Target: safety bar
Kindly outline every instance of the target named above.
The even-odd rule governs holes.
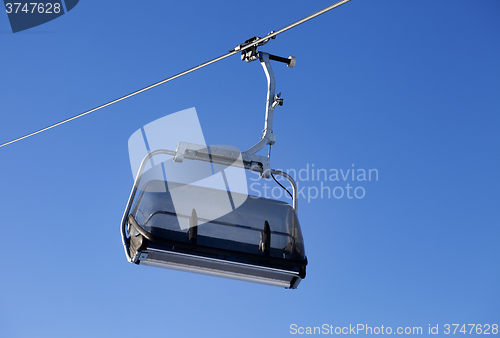
[[[206,219],[197,217],[196,219],[199,221],[230,227],[247,230],[254,231],[262,233],[264,230],[260,228],[256,228],[244,225],[238,224],[234,224],[226,222],[215,220]],[[155,211],[148,216],[143,225],[146,226],[149,221],[156,215],[161,214],[189,219],[192,219],[192,216],[180,214],[174,212],[162,211]],[[283,236],[288,237],[293,241],[295,240],[293,236],[287,233],[279,231],[270,231],[270,233]]]

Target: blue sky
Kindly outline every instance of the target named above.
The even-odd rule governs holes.
[[[295,291],[167,270],[131,265],[124,256],[118,227],[133,182],[126,143],[133,132],[155,119],[195,106],[208,144],[230,144],[245,150],[259,140],[263,126],[266,84],[262,68],[257,62],[246,64],[235,56],[47,132],[0,149],[0,204],[2,212],[2,254],[0,286],[0,337],[8,337],[250,337],[290,337],[290,325],[342,327],[359,324],[388,327],[438,326],[442,337],[445,324],[500,324],[499,176],[495,173],[500,164],[500,2],[492,0],[395,1],[355,0],[281,35],[260,50],[282,56],[297,56],[296,68],[273,65],[284,106],[276,109],[274,127],[278,142],[273,148],[272,167],[284,169],[322,168],[327,169],[378,169],[378,179],[368,182],[352,181],[302,182],[304,187],[362,186],[367,194],[362,198],[299,199],[299,212],[309,264],[306,278]],[[84,0],[65,16],[24,32],[12,34],[6,14],[0,16],[1,63],[0,80],[0,144],[89,109],[218,56],[255,35],[263,36],[332,3],[325,1],[188,1],[108,2]]]

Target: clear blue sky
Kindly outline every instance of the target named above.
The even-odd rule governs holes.
[[[385,1],[353,0],[344,6],[283,34],[261,49],[276,55],[298,57],[295,69],[274,64],[277,86],[286,104],[276,110],[274,129],[278,139],[273,149],[272,167],[299,170],[308,167],[331,169],[378,169],[378,181],[303,181],[303,187],[363,186],[365,198],[300,199],[299,212],[309,262],[307,276],[296,291],[167,270],[132,265],[125,259],[118,228],[132,183],[127,144],[130,134],[153,120],[190,107],[196,107],[207,143],[249,148],[260,138],[263,124],[266,81],[259,63],[246,64],[235,56],[60,127],[0,149],[0,193],[2,260],[0,264],[0,337],[290,337],[290,324],[306,327],[325,324],[341,327],[360,324],[397,327],[438,325],[441,335],[445,324],[500,324],[500,181],[497,170],[500,166],[500,4],[497,0]],[[254,35],[263,36],[328,5],[330,1],[102,1],[82,0],[70,13],[41,26],[12,35],[6,13],[0,16],[1,65],[0,78],[0,144],[84,111],[223,54]]]

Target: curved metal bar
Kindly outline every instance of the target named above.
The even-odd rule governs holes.
[[[127,258],[129,262],[134,262],[130,256],[129,251],[129,245],[127,241],[126,230],[127,217],[130,211],[131,206],[137,190],[143,172],[146,164],[154,155],[164,154],[173,156],[177,153],[175,151],[165,150],[157,150],[147,154],[142,161],[138,172],[136,176],[132,190],[130,194],[128,202],[122,218],[121,227],[122,243],[124,247]]]
[[[281,170],[277,170],[273,169],[271,171],[273,174],[282,176],[286,178],[292,186],[293,204],[292,206],[296,213],[298,213],[298,201],[297,190],[297,186],[293,178],[287,173]]]

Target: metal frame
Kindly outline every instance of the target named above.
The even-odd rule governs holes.
[[[129,250],[129,244],[127,241],[127,237],[126,233],[128,218],[131,208],[133,202],[145,167],[148,161],[154,156],[162,154],[170,155],[176,157],[178,153],[175,151],[160,149],[152,152],[145,156],[141,163],[140,167],[135,179],[133,187],[128,200],[127,205],[122,218],[121,227],[122,243],[124,247],[128,261],[134,264],[137,258],[130,257]],[[209,157],[207,153],[203,152],[202,150],[198,151],[192,151],[186,154],[181,155],[183,159],[198,160],[217,163],[220,164],[228,165],[228,158]],[[281,170],[270,169],[270,172],[275,175],[283,176],[290,182],[292,189],[293,202],[292,206],[296,213],[298,212],[297,185],[291,176],[287,173]],[[262,173],[262,167],[253,165],[244,161],[243,162],[243,168],[246,169]],[[214,151],[214,149],[227,152],[228,150],[211,147],[211,150]],[[182,143],[184,142],[180,142],[178,148]]]

